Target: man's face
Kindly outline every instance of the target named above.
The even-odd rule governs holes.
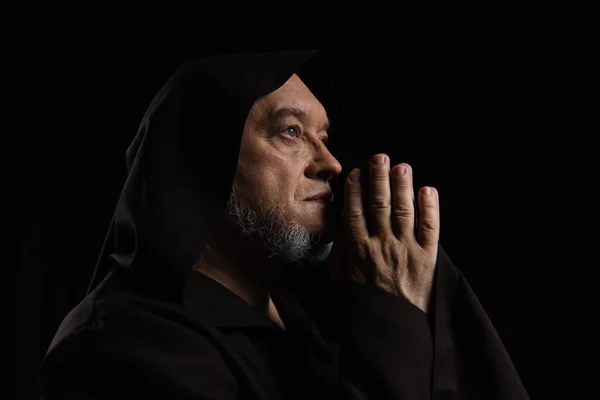
[[[256,101],[250,111],[244,128],[234,186],[236,194],[246,202],[249,207],[259,213],[263,212],[270,213],[274,210],[285,219],[279,223],[295,226],[319,238],[320,244],[332,241],[333,208],[330,201],[317,201],[308,199],[323,192],[331,192],[328,180],[341,173],[342,168],[339,162],[329,151],[326,144],[328,140],[328,118],[323,106],[297,75],[293,75],[282,87]]]

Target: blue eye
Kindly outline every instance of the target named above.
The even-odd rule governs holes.
[[[297,127],[295,126],[291,126],[287,128],[283,131],[290,134],[290,136],[295,138],[298,137],[299,131]]]

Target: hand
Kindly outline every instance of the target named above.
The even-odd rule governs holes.
[[[434,188],[422,187],[418,194],[418,202],[420,217],[419,227],[415,232],[414,192],[412,182],[412,168],[407,164],[400,163],[390,170],[388,157],[384,153],[373,156],[370,162],[370,172],[369,193],[366,199],[368,210],[368,217],[365,211],[362,196],[362,189],[358,169],[353,170],[345,181],[345,231],[335,240],[330,265],[330,272],[334,279],[350,279],[363,284],[373,284],[392,294],[403,296],[426,313],[431,294],[438,247],[440,219],[438,193]],[[378,163],[379,157],[383,157],[383,163]]]

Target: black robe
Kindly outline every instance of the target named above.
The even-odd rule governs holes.
[[[250,54],[214,57],[184,64],[154,98],[127,153],[128,175],[86,298],[64,319],[41,365],[40,385],[44,399],[115,399],[122,398],[217,399],[523,399],[529,398],[502,343],[476,297],[441,247],[438,254],[432,310],[428,315],[404,299],[372,286],[349,282],[332,282],[324,268],[291,269],[270,293],[284,323],[286,331],[217,282],[191,269],[219,223],[232,185],[243,126],[253,101],[279,87],[296,72],[325,107],[334,129],[329,134],[335,140],[336,113],[332,77],[323,52],[287,52],[274,54]],[[215,168],[214,155],[220,155],[219,168]]]

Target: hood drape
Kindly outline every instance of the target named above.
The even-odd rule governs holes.
[[[244,123],[255,100],[281,87],[295,72],[325,107],[332,125],[330,136],[332,153],[336,156],[335,130],[337,122],[331,66],[325,53],[320,51],[290,51],[274,53],[253,53],[215,56],[183,63],[156,95],[145,113],[136,135],[126,152],[127,176],[88,289],[89,294],[112,268],[128,268],[138,279],[159,281],[177,292],[216,229],[229,197],[236,169]],[[331,187],[337,192],[338,186],[333,178]],[[343,199],[342,195],[336,192],[336,199]]]

